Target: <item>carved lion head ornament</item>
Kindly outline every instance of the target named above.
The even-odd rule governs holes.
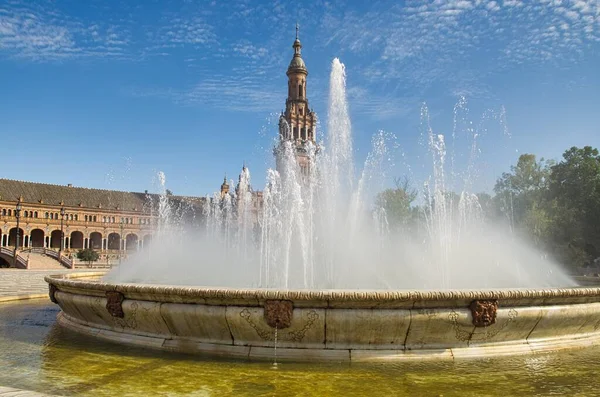
[[[492,325],[496,322],[496,318],[498,305],[498,300],[473,300],[470,305],[473,321],[473,325],[477,327],[486,327]]]

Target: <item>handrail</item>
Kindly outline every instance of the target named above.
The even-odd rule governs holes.
[[[58,252],[51,249],[47,249],[47,247],[44,251],[44,255],[45,254],[54,258],[58,259],[59,255],[59,253]]]
[[[41,247],[30,247],[32,248],[27,248],[21,251],[21,253],[35,253],[44,254],[46,249],[47,248]]]
[[[27,259],[23,257],[18,254],[17,253],[16,262],[19,264],[24,268],[27,269],[28,267],[28,261]]]
[[[64,266],[70,269],[72,269],[74,268],[73,264],[73,260],[72,260],[65,256],[61,255],[60,254],[60,258],[59,262]]]

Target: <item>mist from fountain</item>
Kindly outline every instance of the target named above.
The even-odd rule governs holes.
[[[296,147],[291,141],[283,140],[278,145],[278,170],[268,169],[261,202],[252,190],[249,170],[244,166],[234,193],[207,196],[202,210],[206,225],[200,230],[184,230],[170,208],[162,174],[162,188],[159,203],[159,243],[151,246],[148,252],[132,258],[106,276],[107,281],[191,285],[239,288],[321,289],[442,289],[562,287],[576,285],[557,264],[547,259],[505,228],[485,219],[476,195],[471,191],[476,168],[478,133],[472,129],[469,164],[462,178],[463,190],[457,198],[448,194],[457,177],[452,153],[448,172],[446,138],[431,129],[427,106],[422,107],[421,123],[432,160],[432,175],[424,185],[422,221],[417,232],[391,228],[384,208],[372,206],[372,197],[383,189],[385,180],[392,166],[394,136],[381,131],[372,138],[372,146],[359,177],[355,181],[351,125],[346,94],[345,66],[336,58],[331,65],[328,118],[325,142],[318,147],[308,142],[305,147],[310,166],[307,172],[301,172],[296,156]],[[460,103],[454,114],[467,106]]]

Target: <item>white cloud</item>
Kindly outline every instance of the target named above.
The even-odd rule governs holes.
[[[469,73],[483,77],[498,70],[506,69],[515,64],[546,62],[572,62],[581,57],[592,44],[600,40],[600,2],[593,0],[534,0],[526,1],[514,0],[494,1],[484,0],[410,1],[404,7],[388,2],[374,2],[366,12],[360,14],[350,11],[335,10],[324,17],[330,29],[325,29],[324,36],[330,38],[324,41],[327,46],[340,46],[360,58],[361,53],[369,51],[369,58],[363,58],[362,68],[364,75],[375,84],[381,81],[396,82],[396,87],[417,84],[425,89],[433,83],[444,83],[453,88],[460,75]],[[471,82],[477,85],[477,78]]]
[[[355,109],[374,116],[385,116],[406,87],[418,87],[423,93],[433,85],[445,85],[448,92],[469,92],[484,95],[487,75],[522,64],[548,63],[565,64],[581,59],[600,39],[600,0],[408,0],[401,2],[390,0],[375,0],[354,5],[338,0],[302,2],[241,0],[233,7],[227,2],[203,1],[176,1],[167,9],[156,10],[143,2],[136,4],[126,2],[74,16],[51,0],[35,2],[9,0],[8,4],[0,6],[0,56],[45,61],[98,57],[123,60],[150,60],[154,57],[168,57],[185,65],[194,77],[195,86],[185,89],[140,90],[143,94],[161,96],[186,105],[199,104],[237,110],[265,110],[280,107],[285,93],[268,76],[283,75],[290,58],[294,22],[299,21],[301,38],[305,30],[321,52],[352,59]],[[384,91],[389,94],[378,97],[375,93]]]

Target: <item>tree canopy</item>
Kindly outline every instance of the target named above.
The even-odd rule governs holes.
[[[483,214],[490,221],[495,222],[494,218],[500,218],[509,223],[513,230],[528,235],[536,246],[564,264],[575,268],[600,262],[600,156],[598,150],[589,146],[581,148],[573,147],[565,151],[560,162],[536,158],[535,154],[522,154],[518,159],[517,163],[499,177],[494,188],[494,197],[484,192],[476,195]],[[375,205],[385,209],[390,225],[396,228],[406,228],[415,218],[415,213],[426,214],[429,209],[412,205],[417,195],[410,187],[407,180],[396,180],[395,188],[385,190],[377,195]],[[461,197],[453,192],[444,192],[445,203],[456,206]]]
[[[77,258],[82,261],[86,262],[90,265],[99,259],[99,253],[96,251],[90,248],[86,248],[86,249],[79,250],[77,253]]]

